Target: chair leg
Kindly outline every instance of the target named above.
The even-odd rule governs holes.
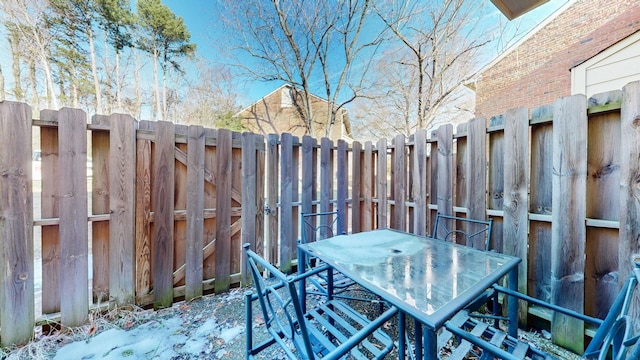
[[[253,321],[252,312],[252,291],[245,291],[245,323],[246,345],[246,355],[248,359],[252,354],[253,345],[252,340],[253,335],[252,332],[252,319]]]

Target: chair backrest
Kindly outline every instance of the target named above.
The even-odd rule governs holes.
[[[479,220],[446,215],[437,212],[432,237],[436,239],[465,244],[472,247],[489,251],[491,247],[492,219],[486,220]]]
[[[284,351],[288,353],[290,359],[295,357],[284,339],[290,340],[308,354],[313,354],[312,346],[304,319],[304,315],[295,286],[296,276],[288,276],[254,252],[245,244],[244,250],[248,266],[252,274],[260,307],[267,330]],[[267,284],[262,274],[262,269],[267,270],[273,279]]]
[[[307,213],[302,213],[301,236],[301,242],[304,244],[331,237],[336,235],[345,233],[342,227],[341,217],[337,211],[331,212]]]

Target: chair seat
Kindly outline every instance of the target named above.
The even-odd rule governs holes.
[[[305,314],[305,322],[316,353],[325,355],[337,348],[341,344],[347,342],[361,330],[371,324],[371,321],[343,302],[334,299],[309,311]],[[379,328],[348,353],[356,359],[381,359],[393,349],[393,339]],[[298,351],[304,352],[304,346],[296,346]]]
[[[445,325],[445,330],[439,336],[453,338],[454,348],[449,360],[464,359],[468,356],[472,356],[479,359],[494,359],[496,353],[500,359],[508,359],[558,360],[549,354],[545,353],[531,344],[514,338],[484,322],[471,317],[468,312],[463,310],[459,312],[450,320]],[[483,346],[477,346],[480,342]]]

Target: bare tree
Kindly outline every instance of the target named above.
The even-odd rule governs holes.
[[[399,41],[399,46],[391,48],[396,60],[378,68],[378,84],[377,105],[381,105],[381,99],[404,116],[402,133],[411,133],[418,129],[428,129],[448,107],[453,107],[461,85],[469,78],[476,66],[477,55],[480,49],[488,43],[488,37],[481,36],[483,30],[476,14],[480,13],[481,7],[480,2],[470,2],[462,0],[445,0],[434,2],[427,2],[411,0],[390,0],[376,4],[376,11],[380,18]],[[389,104],[389,94],[400,92],[400,101],[395,100],[396,95]],[[416,115],[406,117],[410,112]]]
[[[253,2],[219,0],[221,7],[218,12],[224,17],[225,27],[229,32],[224,35],[234,43],[233,48],[239,60],[235,63],[249,77],[263,81],[288,84],[293,88],[292,97],[293,106],[303,120],[308,134],[315,136],[318,129],[324,130],[324,135],[328,134],[343,106],[359,96],[364,75],[369,67],[371,57],[381,40],[380,33],[371,28],[365,33],[362,28],[375,16],[371,11],[372,0],[344,0],[340,1],[322,0],[312,2],[301,0],[282,1],[276,0]],[[323,91],[328,103],[327,118],[317,120],[312,105],[313,91]]]
[[[22,39],[22,43],[25,47],[24,50],[32,54],[38,61],[45,76],[46,89],[49,108],[58,109],[58,100],[54,88],[53,77],[50,60],[51,56],[49,47],[52,41],[52,37],[45,20],[46,20],[48,9],[48,2],[44,0],[4,0],[0,2],[0,11],[3,15],[3,21],[12,23]]]

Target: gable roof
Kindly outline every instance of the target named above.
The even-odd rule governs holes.
[[[285,88],[292,88],[294,87],[289,84],[283,84],[259,99],[255,101],[238,112],[233,116],[238,116],[244,112],[249,110],[250,109],[255,105],[261,102],[265,99],[280,91]],[[324,102],[328,102],[327,100],[311,93],[309,95],[314,98],[320,101]]]

